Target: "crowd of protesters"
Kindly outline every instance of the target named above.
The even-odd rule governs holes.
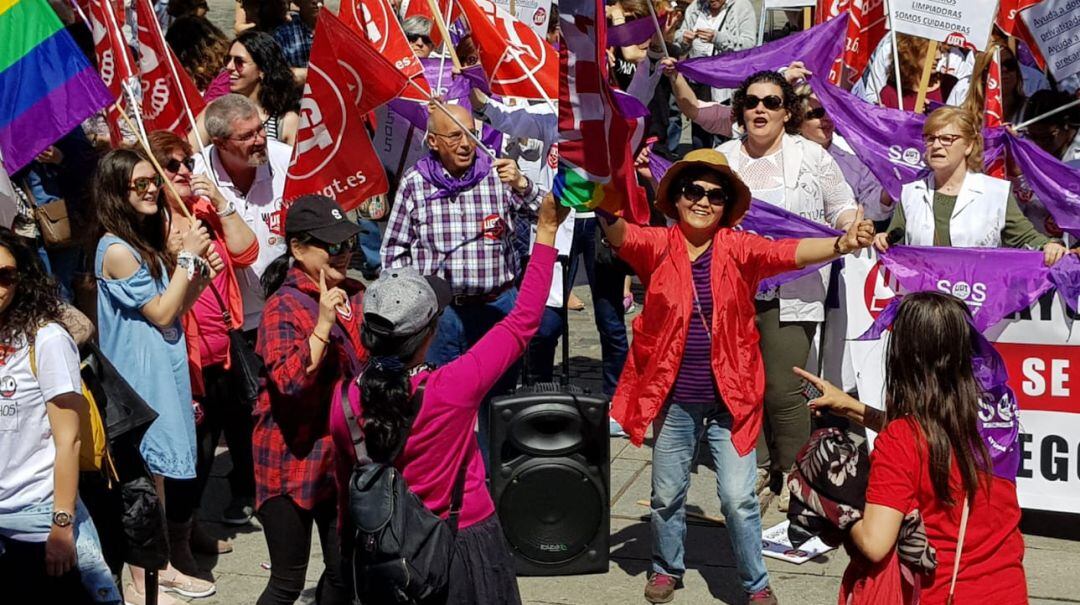
[[[973,378],[970,312],[945,294],[910,295],[900,307],[889,346],[885,412],[867,407],[807,370],[828,305],[832,260],[871,246],[1007,247],[1042,251],[1049,266],[1070,252],[1052,218],[1017,170],[1004,180],[984,174],[982,129],[989,56],[999,50],[1005,121],[1014,124],[1069,104],[1077,93],[1022,60],[1017,41],[996,30],[986,52],[940,46],[925,96],[938,104],[923,127],[927,172],[893,199],[844,140],[814,93],[815,75],[794,56],[782,72],[760,71],[730,90],[691,81],[674,69],[679,61],[753,48],[758,43],[756,10],[748,0],[696,0],[690,4],[616,0],[608,5],[609,26],[659,14],[657,35],[642,44],[608,49],[611,81],[648,105],[649,146],[635,149],[637,176],[653,207],[650,225],[633,224],[605,210],[572,212],[554,200],[557,117],[548,103],[501,100],[474,89],[468,106],[431,107],[426,132],[408,132],[402,158],[383,158],[391,194],[348,214],[331,198],[312,194],[284,203],[285,180],[301,120],[301,100],[320,2],[237,2],[232,37],[208,19],[206,3],[169,0],[155,5],[167,42],[208,103],[186,138],[167,131],[149,132],[145,143],[111,147],[98,119],[86,122],[11,176],[20,211],[11,227],[0,230],[0,577],[44,602],[143,604],[152,578],[163,605],[216,593],[203,555],[228,556],[234,545],[213,536],[199,511],[222,439],[230,452],[229,497],[220,522],[238,527],[259,520],[269,554],[270,578],[262,594],[229,597],[262,605],[295,603],[305,588],[314,529],[323,549],[316,603],[352,603],[370,582],[353,572],[347,481],[356,460],[353,433],[362,428],[371,459],[392,462],[427,509],[456,523],[448,585],[424,603],[520,603],[513,561],[487,486],[489,400],[514,389],[525,372],[550,381],[565,312],[585,305],[563,285],[584,264],[601,348],[602,392],[611,398],[610,432],[638,443],[652,429],[651,563],[643,596],[652,603],[669,603],[683,580],[687,493],[698,444],[704,432],[717,472],[717,489],[741,589],[751,603],[779,603],[762,556],[762,515],[790,506],[789,473],[811,434],[813,408],[881,431],[871,461],[862,519],[847,529],[853,562],[842,589],[851,602],[883,602],[860,578],[881,581],[909,512],[918,509],[937,554],[937,571],[922,579],[922,603],[1027,602],[1016,488],[991,478],[976,427],[979,387]],[[139,525],[166,549],[156,575],[117,546],[132,523],[106,502],[120,495],[94,481],[81,459],[88,406],[79,363],[90,341],[155,416],[134,445],[159,522]],[[883,41],[853,90],[869,102],[914,108],[929,44],[900,34],[895,56]],[[839,230],[839,237],[773,241],[736,229],[754,199]],[[1041,119],[1019,133],[1065,164],[1080,165],[1080,112],[1072,109]],[[411,15],[390,1],[417,58],[447,54],[431,19]],[[54,246],[35,218],[59,200],[69,208],[73,241]],[[358,396],[344,408],[331,406],[338,378],[357,379]],[[474,134],[485,126],[505,134],[494,158],[484,152]],[[824,263],[824,268],[760,292],[764,278]],[[641,313],[628,335],[632,275],[645,287]],[[65,2],[55,7],[78,41],[90,37]],[[479,61],[468,37],[456,49],[465,67]],[[649,153],[675,162],[662,177],[650,171]],[[802,385],[808,381],[824,393],[807,407]],[[560,42],[556,11],[547,42]]]

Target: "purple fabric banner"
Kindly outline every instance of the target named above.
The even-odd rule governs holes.
[[[813,91],[835,124],[837,130],[845,139],[858,157],[870,170],[893,199],[898,201],[903,184],[917,180],[924,174],[922,130],[926,118],[910,112],[874,105],[831,84],[825,78],[813,78]]]
[[[767,70],[778,71],[796,60],[802,61],[805,66],[824,81],[836,59],[842,52],[847,29],[848,16],[846,12],[820,25],[750,49],[713,56],[681,61],[677,65],[678,71],[694,81],[720,88],[736,88],[749,76],[759,71]]]
[[[471,110],[470,92],[473,86],[489,92],[486,88],[486,79],[479,65],[468,67],[460,74],[454,74],[452,62],[435,59],[425,58],[420,60],[424,68],[424,75],[430,85],[433,94],[442,96],[444,103],[463,105]],[[429,114],[428,103],[398,98],[389,102],[390,109],[407,120],[420,131],[426,131]],[[484,144],[497,152],[501,150],[502,133],[485,124],[480,137]],[[436,90],[441,80],[442,86]]]
[[[638,19],[628,20],[623,25],[611,26],[607,29],[607,46],[614,47],[632,46],[644,43],[652,37],[656,30],[651,18],[636,18]]]
[[[1019,428],[1017,399],[1008,384],[1008,373],[1003,360],[992,344],[977,328],[973,321],[972,343],[973,353],[972,363],[974,376],[983,390],[978,418],[978,429],[987,449],[993,474],[998,477],[1015,482],[1021,458],[1021,453],[1018,443]],[[877,340],[892,326],[903,298],[897,295],[876,319],[870,328],[857,340]]]
[[[1054,218],[1060,228],[1080,237],[1080,171],[1063,163],[1027,139],[1020,139],[1006,132],[1001,137],[1011,159],[1016,163],[1031,189]]]

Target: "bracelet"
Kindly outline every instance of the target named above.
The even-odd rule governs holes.
[[[233,201],[229,200],[226,207],[223,211],[218,211],[217,214],[219,218],[225,218],[234,214],[238,211],[237,210]]]
[[[186,270],[189,282],[194,280],[198,270],[197,266],[196,257],[190,251],[182,250],[178,255],[176,265]]]
[[[324,343],[324,345],[329,345],[330,343],[329,339],[319,336],[313,329],[312,336],[313,336],[320,341]]]
[[[843,235],[838,235],[834,243],[834,251],[837,255],[842,256],[846,254],[846,252],[842,251],[840,247],[840,242]]]

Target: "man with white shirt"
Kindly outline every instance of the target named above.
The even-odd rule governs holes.
[[[287,145],[268,139],[257,108],[252,101],[238,94],[228,94],[210,103],[205,113],[205,125],[212,142],[206,153],[197,155],[195,174],[210,173],[229,205],[225,212],[237,211],[255,234],[259,245],[258,259],[249,267],[237,270],[237,279],[242,296],[244,311],[244,330],[252,340],[260,319],[265,299],[259,279],[267,266],[275,259],[286,252],[282,220],[283,192],[292,149]]]

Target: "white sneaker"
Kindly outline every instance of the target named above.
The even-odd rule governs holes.
[[[628,435],[623,429],[619,423],[613,419],[609,417],[609,437],[627,437]]]
[[[162,592],[173,592],[187,598],[202,598],[210,596],[216,592],[216,588],[213,583],[194,577],[188,576],[178,571],[173,570],[172,574],[167,577],[168,571],[162,571],[159,575],[159,586]]]
[[[145,595],[138,592],[133,584],[129,582],[125,584],[124,593],[124,601],[125,605],[146,605]],[[159,584],[159,592],[157,602],[158,605],[183,605],[185,604],[160,590],[160,582]]]

